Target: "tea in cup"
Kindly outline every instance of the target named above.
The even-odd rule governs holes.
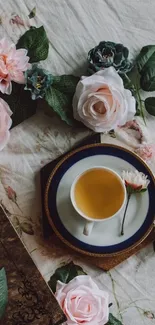
[[[72,204],[75,209],[86,221],[85,226],[83,230],[83,234],[90,235],[93,228],[94,222],[102,222],[108,219],[112,218],[116,216],[120,213],[124,206],[126,199],[126,189],[123,181],[119,175],[115,172],[109,168],[103,167],[95,167],[87,170],[81,174],[77,176],[73,183],[71,187],[70,195]]]

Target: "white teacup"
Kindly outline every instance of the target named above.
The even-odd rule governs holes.
[[[111,169],[106,167],[98,166],[91,168],[88,169],[84,172],[77,176],[72,184],[70,192],[70,196],[72,204],[74,208],[80,216],[84,218],[86,221],[83,231],[83,234],[87,236],[89,236],[91,233],[95,222],[104,222],[108,220],[118,216],[122,210],[125,204],[126,200],[126,190],[125,185],[121,177],[115,172]],[[121,184],[124,192],[124,198],[122,202],[121,207],[112,215],[108,216],[108,218],[99,219],[95,218],[91,218],[81,211],[78,207],[76,203],[75,196],[75,187],[77,183],[82,176],[89,171],[93,170],[95,169],[103,169],[108,171],[117,177],[117,181],[118,179]],[[112,198],[111,199],[112,201]]]

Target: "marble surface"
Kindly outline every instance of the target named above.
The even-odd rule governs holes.
[[[86,263],[85,259],[78,260],[74,254],[65,254],[51,243],[50,245],[43,240],[41,222],[41,207],[39,173],[41,167],[67,150],[90,133],[87,129],[73,129],[67,126],[55,116],[50,118],[45,115],[41,106],[37,114],[12,130],[9,143],[0,154],[0,198],[2,206],[43,277],[48,281],[56,268],[72,260],[83,267],[85,271],[95,279],[101,288],[105,288],[110,294],[110,300],[113,304],[111,310],[114,315],[121,320],[124,325],[150,325],[155,324],[155,279],[154,275],[155,263],[155,253],[153,245],[148,246],[136,255],[131,257],[120,265],[107,273]],[[84,65],[87,52],[101,40],[111,40],[123,43],[131,48],[131,54],[136,53],[144,44],[154,43],[154,0],[144,1],[132,0],[128,3],[124,0],[81,0],[77,1],[71,0],[54,1],[47,0],[32,1],[10,0],[1,5],[1,14],[0,37],[8,36],[15,42],[28,26],[29,22],[27,16],[32,7],[36,4],[36,17],[30,22],[37,26],[44,25],[50,40],[50,47],[49,58],[41,64],[54,74],[61,74],[65,73],[82,74],[85,70]],[[146,114],[146,127],[140,117],[132,124],[116,130],[116,138],[109,135],[102,135],[102,142],[119,144],[139,153],[146,159],[155,174],[155,156],[152,148],[155,144],[155,118]],[[10,23],[10,18],[13,13],[19,14],[25,22],[25,27]],[[146,145],[145,156],[142,149]]]

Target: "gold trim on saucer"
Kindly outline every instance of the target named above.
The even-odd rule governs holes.
[[[92,144],[83,146],[78,149],[73,150],[72,152],[65,155],[55,167],[49,177],[46,186],[44,198],[45,208],[46,214],[48,218],[49,223],[54,231],[55,233],[62,242],[72,249],[82,254],[94,257],[111,257],[130,252],[131,250],[143,242],[153,229],[154,225],[152,222],[152,224],[147,231],[143,237],[138,241],[132,245],[128,248],[114,253],[105,253],[101,254],[88,252],[77,247],[73,245],[64,238],[62,234],[58,231],[54,224],[50,215],[49,209],[48,206],[48,193],[50,185],[51,182],[54,175],[58,169],[68,158],[72,156],[76,153],[81,151],[85,149],[96,147],[111,147],[115,148],[120,149],[123,151],[127,152],[133,156],[143,164],[148,171],[153,181],[153,182],[155,186],[155,179],[153,174],[150,169],[147,165],[138,155],[123,147],[117,145],[107,144],[98,143],[96,144]]]

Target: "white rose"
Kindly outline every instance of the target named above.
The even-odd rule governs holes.
[[[121,126],[133,118],[136,112],[136,107],[135,99],[130,91],[124,88],[123,82],[121,78],[113,67],[106,68],[108,69],[101,70],[94,74],[88,77],[83,77],[77,85],[75,94],[73,100],[73,108],[74,118],[86,125],[89,128],[96,132],[107,132],[112,129],[116,129],[117,126]]]
[[[85,275],[81,275],[76,277],[67,284],[65,284],[59,281],[57,283],[56,291],[55,296],[59,303],[67,318],[67,325],[81,324],[90,325],[103,325],[107,323],[109,318],[109,296],[107,292],[100,290],[93,280],[92,280],[90,276]]]

